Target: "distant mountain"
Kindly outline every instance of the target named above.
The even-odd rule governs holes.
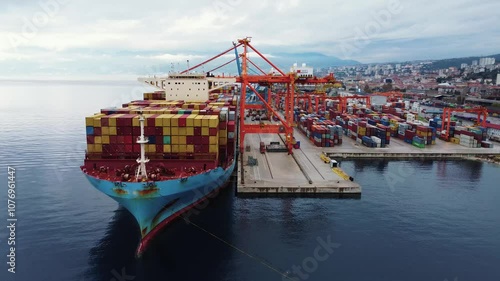
[[[291,67],[294,63],[298,63],[298,65],[305,63],[309,66],[316,68],[329,67],[338,66],[357,65],[361,63],[353,60],[344,60],[333,56],[329,56],[321,53],[311,52],[304,52],[302,53],[272,53],[273,57],[269,58],[272,62],[282,67]]]
[[[492,55],[477,57],[476,57],[455,58],[438,60],[432,62],[432,64],[427,67],[427,69],[432,70],[447,69],[445,68],[453,67],[460,68],[461,64],[464,63],[471,65],[473,60],[477,60],[479,63],[479,59],[485,57],[491,57],[495,58],[496,62],[500,62],[500,54],[495,54],[497,55]]]

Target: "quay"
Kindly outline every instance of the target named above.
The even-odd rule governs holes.
[[[362,188],[353,178],[347,180],[336,173],[321,158],[321,154],[325,154],[334,160],[341,162],[348,159],[467,159],[489,155],[500,156],[500,145],[492,148],[469,148],[436,139],[436,144],[425,148],[417,148],[398,139],[392,138],[389,146],[385,148],[368,148],[345,136],[343,138],[343,144],[335,147],[315,147],[299,130],[295,129],[294,134],[296,140],[300,142],[300,149],[294,149],[293,157],[285,152],[270,152],[260,153],[258,144],[262,141],[267,144],[283,139],[279,135],[265,134],[249,134],[245,136],[245,145],[251,149],[244,152],[238,163],[237,195],[241,197],[284,196],[309,197],[360,197]],[[256,165],[249,164],[249,156]]]

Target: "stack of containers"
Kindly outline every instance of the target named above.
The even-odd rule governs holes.
[[[138,157],[141,149],[140,145],[136,143],[137,139],[141,134],[139,116],[137,112],[141,111],[145,112],[144,134],[149,141],[144,147],[149,158],[162,158],[175,157],[179,155],[191,155],[195,158],[206,159],[216,159],[217,155],[225,155],[229,146],[234,149],[236,107],[232,106],[219,108],[222,104],[211,105],[203,103],[192,103],[186,104],[181,101],[137,101],[131,103],[125,108],[113,110],[104,110],[100,113],[86,118],[87,150],[88,154],[94,157],[101,157],[107,159],[125,159]],[[137,105],[153,105],[157,105],[152,107],[141,107]],[[225,104],[231,105],[235,100],[231,100]]]
[[[359,122],[358,121],[357,132],[357,138],[362,139],[363,139],[364,136],[367,136],[367,126],[368,126],[367,122],[363,121]]]
[[[428,145],[435,144],[436,130],[436,129],[431,127],[425,126],[417,126],[417,131],[416,129],[417,135],[417,136],[423,139],[425,144]]]
[[[144,100],[165,100],[166,96],[165,91],[155,91],[157,92],[149,93],[144,93]]]
[[[366,146],[372,148],[373,148],[377,147],[377,143],[371,138],[367,136],[363,136],[361,139],[361,143]]]
[[[412,141],[413,146],[420,148],[425,148],[425,139],[417,136],[415,136]]]
[[[233,98],[233,105],[229,107],[228,119],[227,128],[227,140],[228,138],[227,149],[228,151],[232,151],[235,149],[236,129],[236,114],[235,110],[236,110],[235,104],[236,104],[235,100]]]

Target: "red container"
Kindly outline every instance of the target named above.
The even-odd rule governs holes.
[[[124,138],[126,137],[122,136],[117,136],[117,144],[118,144],[120,145],[125,143],[125,139]]]
[[[197,136],[201,136],[202,132],[202,128],[200,127],[194,127],[194,135]]]
[[[124,150],[126,153],[130,153],[133,152],[133,146],[131,144],[128,144],[124,145]]]
[[[117,136],[110,136],[110,144],[116,144],[117,142]]]
[[[140,136],[140,132],[141,133],[140,127],[132,127],[132,130],[133,136]]]
[[[109,125],[109,116],[105,116],[101,118],[101,126],[104,127],[108,127]]]
[[[135,152],[140,153],[141,149],[140,148],[140,144],[133,144],[133,152]]]
[[[156,153],[162,153],[163,151],[163,144],[157,144],[156,147]]]
[[[124,143],[127,144],[132,144],[133,142],[133,137],[131,136],[124,136]]]
[[[195,144],[195,137],[193,136],[187,136],[186,139],[186,143],[189,144]]]
[[[132,127],[123,127],[122,129],[123,135],[130,136],[132,136]]]
[[[102,134],[102,128],[98,127],[95,127],[94,130],[94,136],[101,136]]]
[[[150,136],[155,135],[156,132],[155,127],[146,127],[144,131],[145,131],[145,135]],[[138,136],[140,135],[139,133]]]
[[[216,128],[209,128],[209,135],[212,136],[216,136],[218,132],[218,129]]]
[[[155,134],[153,135],[159,136],[163,136],[163,128],[161,127],[155,127]]]
[[[187,121],[187,117],[188,119],[189,114],[184,114],[179,118],[178,122],[178,126],[181,127],[186,127]]]
[[[95,137],[93,136],[87,136],[87,144],[94,144]]]
[[[229,121],[228,124],[228,131],[231,132],[235,132],[235,121]]]
[[[220,122],[219,125],[219,129],[222,130],[228,129],[227,128],[227,122]]]
[[[155,127],[155,124],[156,120],[155,122],[156,117],[160,116],[158,114],[154,114],[156,115],[153,115],[150,117],[146,119],[147,126],[150,127]],[[132,126],[131,124],[130,126]]]
[[[208,146],[210,144],[209,137],[205,136],[203,136],[199,139],[201,139],[201,143],[202,145],[206,145]]]

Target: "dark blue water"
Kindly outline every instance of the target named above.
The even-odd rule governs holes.
[[[467,161],[344,161],[343,168],[363,186],[362,199],[243,199],[234,197],[232,188],[226,189],[198,214],[190,217],[192,225],[181,220],[170,225],[158,238],[142,259],[135,259],[134,252],[139,240],[139,231],[132,216],[87,183],[79,170],[85,146],[84,117],[110,105],[117,105],[139,97],[143,87],[134,83],[65,82],[29,83],[0,82],[0,254],[0,280],[100,280],[104,281],[157,280],[288,280],[279,274],[287,274],[291,280],[387,281],[392,280],[463,280],[500,281],[500,167],[492,164]],[[16,227],[16,274],[7,272],[7,165],[16,167],[16,213],[18,220]]]

